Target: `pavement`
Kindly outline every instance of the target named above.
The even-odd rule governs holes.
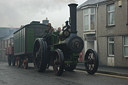
[[[97,73],[101,73],[115,75],[124,76],[128,77],[128,68],[116,67],[103,66],[99,66],[98,69]],[[81,70],[85,70],[85,68],[84,63],[78,63],[76,69]]]

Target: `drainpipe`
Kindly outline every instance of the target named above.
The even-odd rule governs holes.
[[[97,46],[96,51],[99,52],[99,51],[98,38],[97,32],[98,28],[98,10],[99,4],[97,4],[96,9],[96,42]]]

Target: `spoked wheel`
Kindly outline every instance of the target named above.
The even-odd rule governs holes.
[[[33,55],[34,53],[34,66],[36,70],[40,72],[44,72],[46,70],[47,62],[47,44],[45,40],[44,42],[44,40],[40,38],[35,41]]]
[[[28,58],[24,59],[23,63],[24,65],[24,69],[27,69],[28,67],[28,59],[26,59]]]
[[[90,49],[88,50],[87,51],[85,57],[85,67],[88,73],[93,75],[97,70],[98,68],[99,63],[98,60],[98,56],[96,52],[94,50]]]
[[[16,57],[16,66],[19,67],[20,67],[20,57]]]
[[[63,52],[59,49],[58,48],[55,52],[55,56],[53,68],[55,73],[57,76],[61,76],[63,72],[64,58]]]

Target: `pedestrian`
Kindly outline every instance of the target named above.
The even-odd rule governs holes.
[[[79,55],[80,62],[84,61],[83,60],[83,52],[81,51]]]
[[[13,43],[12,45],[10,42],[9,47],[6,48],[6,54],[8,57],[8,65],[11,66],[11,62],[13,62],[13,58],[14,56],[13,57],[14,53],[13,49],[14,51]],[[14,64],[13,63],[13,65],[14,65]]]

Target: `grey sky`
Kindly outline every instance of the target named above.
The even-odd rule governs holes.
[[[0,3],[0,20],[1,18],[0,23],[0,27],[21,27],[19,26],[27,24],[34,20],[41,21],[47,17],[50,21],[52,23],[53,27],[57,27],[62,26],[67,19],[68,21],[69,15],[69,9],[68,4],[74,2],[78,3],[79,4],[80,4],[86,1],[87,0],[1,0]]]

